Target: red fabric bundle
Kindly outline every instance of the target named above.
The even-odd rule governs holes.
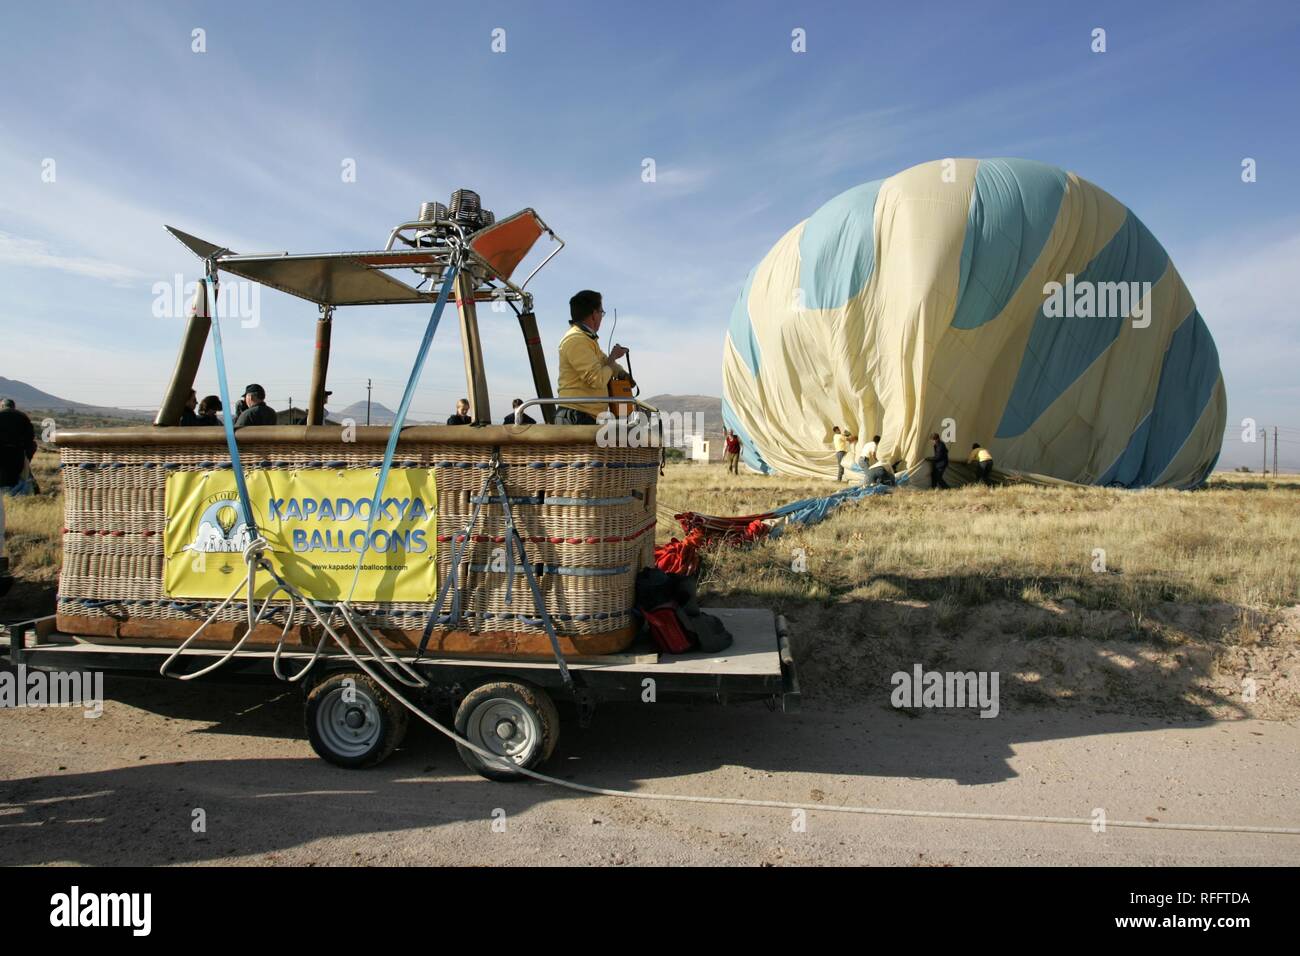
[[[669,543],[655,547],[655,566],[667,573],[693,575],[698,571],[700,564],[699,550],[706,544],[703,534],[697,530],[689,530],[684,541],[673,537]]]
[[[771,528],[765,521],[775,516],[771,513],[731,517],[711,516],[690,512],[673,515],[688,533],[688,541],[691,534],[699,534],[699,548],[718,542],[735,545],[750,543],[766,536]]]

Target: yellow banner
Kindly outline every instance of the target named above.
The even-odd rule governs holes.
[[[436,542],[437,497],[433,469],[392,469],[369,534],[366,530],[379,469],[323,470],[294,471],[256,470],[245,473],[256,528],[269,545],[264,554],[278,573],[311,599],[340,600],[349,595],[359,558],[363,558],[353,598],[365,602],[429,602],[437,591]],[[247,572],[242,555],[250,540],[231,470],[203,472],[177,472],[166,477],[165,590],[169,596],[224,599]],[[269,574],[259,574],[257,596],[269,595],[275,585]]]

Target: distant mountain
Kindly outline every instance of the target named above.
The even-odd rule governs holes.
[[[362,400],[353,403],[339,410],[328,410],[330,417],[337,421],[342,421],[349,418],[360,424],[366,424],[366,402]],[[396,420],[396,412],[381,403],[372,401],[370,407],[370,425],[390,425]]]
[[[61,398],[19,381],[0,377],[0,398],[12,398],[19,409],[29,412],[72,413],[83,416],[148,421],[153,420],[154,412],[93,405]]]
[[[720,398],[711,396],[661,394],[644,399],[648,403],[661,411],[703,416],[704,430],[706,434],[714,433],[721,435],[723,427]]]
[[[684,415],[681,425],[688,433],[699,430],[709,442],[710,458],[716,461],[721,459],[723,452],[723,423],[721,411],[721,399],[713,396],[660,394],[644,399],[662,413]]]

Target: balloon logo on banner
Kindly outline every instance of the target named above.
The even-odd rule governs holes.
[[[228,505],[221,508],[217,511],[215,516],[219,526],[226,537],[229,537],[231,531],[237,517],[237,513],[234,507]]]

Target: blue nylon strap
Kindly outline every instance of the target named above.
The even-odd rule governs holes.
[[[392,425],[376,486],[367,523],[366,545],[358,555],[357,564],[346,601],[351,601],[359,579],[360,572],[369,548],[375,515],[379,508],[382,496],[392,464],[398,440],[432,341],[460,267],[458,262],[452,262],[446,271],[443,283],[428,322],[396,416]]]
[[[539,584],[528,562],[522,539],[516,527],[508,500],[508,493],[498,468],[494,467],[489,473],[488,478],[489,483],[494,483],[502,502],[502,511],[507,537],[515,540],[516,549],[523,562],[521,566],[534,600],[534,605],[550,642],[564,687],[571,689],[575,686],[560,646],[557,632],[551,616],[545,605],[545,600]],[[494,453],[494,465],[500,461]]]
[[[248,492],[235,437],[233,408],[230,401],[220,324],[217,308],[218,285],[215,276],[209,275],[205,279],[209,293],[209,305],[215,362],[222,408],[228,410],[223,417],[225,436],[231,460],[231,466],[250,539],[257,537],[257,527]]]
[[[530,589],[538,617],[533,619],[519,614],[518,619],[543,627],[548,637],[564,686],[572,688],[574,683],[563,654],[553,620],[545,605],[545,600],[532,568],[527,562],[527,553],[511,513],[508,494],[501,476],[498,448],[479,495],[470,497],[475,504],[468,522],[463,529],[461,542],[454,537],[450,568],[427,619],[416,655],[417,661],[423,657],[435,625],[454,625],[461,620],[460,588],[454,583],[483,503],[494,500],[502,504],[502,514],[506,527],[507,555],[510,566],[523,573]],[[449,615],[442,615],[443,604],[450,588],[453,606]],[[507,580],[507,604],[513,588],[513,574]],[[522,563],[515,565],[515,554]],[[494,485],[497,495],[491,495]]]
[[[454,534],[452,552],[447,576],[443,580],[431,611],[424,627],[416,658],[422,657],[436,623],[445,623],[442,609],[449,590],[452,595],[452,610],[448,620],[454,623],[460,620],[460,589],[456,580],[462,559],[469,546],[471,534],[481,510],[481,503],[476,503],[459,541]],[[483,490],[486,495],[490,478],[485,478]]]

